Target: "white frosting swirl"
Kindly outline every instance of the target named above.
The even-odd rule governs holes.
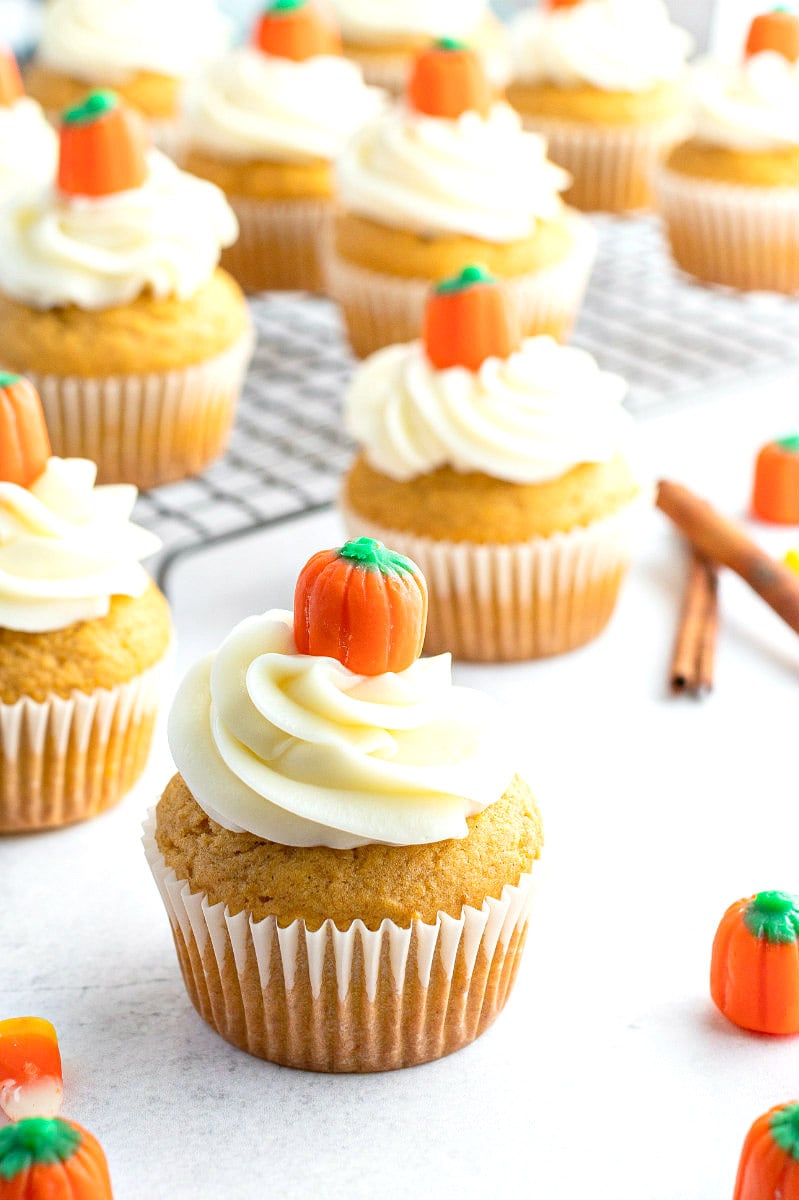
[[[495,478],[521,484],[536,483],[559,477],[580,463],[607,461],[626,447],[634,428],[631,416],[620,406],[627,387],[622,377],[602,371],[586,351],[558,345],[551,337],[527,338],[521,349],[506,360],[490,358],[475,373],[460,367],[437,371],[427,358],[420,342],[383,348],[358,367],[345,400],[345,423],[373,467],[390,478],[408,480],[446,465],[460,472],[478,471]]]
[[[432,39],[451,37],[466,40],[478,29],[488,9],[485,0],[331,0],[345,41],[362,45],[381,45],[392,40],[424,37]]]
[[[546,159],[546,142],[539,135],[522,131],[520,117],[505,103],[496,103],[484,119],[478,112],[467,112],[455,120],[427,116],[403,108],[393,108],[363,128],[350,142],[338,162],[339,195],[343,208],[379,222],[415,232],[437,235],[458,233],[500,244],[530,236],[538,219],[554,219],[563,209],[558,192],[567,188],[571,177]]]
[[[45,8],[42,32],[37,54],[39,61],[53,70],[90,83],[123,84],[141,72],[150,72],[176,78],[186,77],[228,44],[230,26],[217,10],[215,0],[49,0]]]
[[[512,22],[512,40],[515,77],[524,82],[535,84],[551,84],[566,88],[587,84],[605,91],[645,92],[662,83],[675,81],[682,75],[693,43],[689,33],[671,23],[664,0],[585,0],[575,6],[525,13]]]
[[[142,187],[98,198],[61,196],[51,188],[0,209],[0,288],[16,299],[39,309],[75,304],[90,311],[130,303],[148,288],[154,296],[188,298],[211,277],[219,258],[220,248],[234,243],[238,230],[236,219],[222,192],[211,184],[184,173],[159,151],[149,151],[149,175]]]
[[[500,798],[513,776],[497,706],[484,694],[452,685],[450,655],[419,660],[405,671],[372,677],[358,676],[332,658],[299,655],[294,644],[292,614],[279,609],[240,622],[215,653],[192,668],[178,689],[169,720],[168,735],[173,758],[194,797],[208,815],[225,828],[291,846],[323,845],[340,850],[366,844],[414,845],[467,836],[466,820]]]
[[[138,562],[160,548],[159,538],[128,521],[138,493],[133,485],[94,486],[97,468],[92,461],[51,457],[42,474],[29,489],[0,481],[0,627],[27,632],[45,632],[108,614],[112,595],[139,596],[146,590],[150,579]]]
[[[29,189],[41,186],[53,179],[57,160],[57,138],[39,105],[29,97],[20,97],[13,105],[0,106],[0,198],[5,200]]]
[[[776,52],[765,51],[740,64],[730,65],[708,60],[697,65],[692,80],[695,99],[695,137],[700,141],[736,150],[765,151],[799,146],[799,63],[792,63]]]
[[[350,136],[380,109],[382,93],[365,85],[359,67],[340,56],[324,55],[297,62],[261,53],[247,46],[212,64],[189,99],[187,124],[191,145],[224,158],[299,161],[311,158],[334,159]]]

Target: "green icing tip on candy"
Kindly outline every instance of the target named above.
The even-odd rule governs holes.
[[[108,90],[99,90],[92,93],[81,103],[66,110],[62,117],[63,123],[71,125],[76,124],[88,124],[98,119],[115,108],[119,102],[115,92]]]
[[[12,386],[19,382],[22,378],[21,375],[9,372],[0,371],[0,388],[4,388]]]
[[[437,40],[434,47],[439,50],[456,52],[467,49],[467,45],[461,40],[451,37],[444,37]]]
[[[776,440],[776,445],[782,449],[790,453],[795,453],[799,454],[799,434],[793,434]]]
[[[757,894],[745,909],[744,922],[748,930],[757,938],[772,944],[789,944],[799,940],[799,909],[796,896],[780,891],[765,891]]]
[[[0,1179],[11,1180],[31,1166],[40,1165],[52,1165],[65,1162],[72,1158],[82,1141],[81,1132],[59,1118],[28,1118],[0,1129]]]
[[[306,4],[308,0],[275,0],[267,5],[265,11],[267,15],[272,12],[283,13],[291,12],[303,8]]]
[[[773,1140],[782,1150],[796,1160],[799,1160],[799,1103],[792,1103],[785,1106],[773,1114],[770,1120],[770,1129]]]
[[[443,294],[457,292],[475,285],[495,284],[495,278],[483,267],[479,265],[468,265],[458,275],[440,282],[435,289],[436,293]]]
[[[415,573],[415,567],[410,559],[385,547],[380,541],[367,537],[361,537],[344,544],[338,551],[340,558],[355,562],[364,567],[378,569],[384,574],[399,572]]]

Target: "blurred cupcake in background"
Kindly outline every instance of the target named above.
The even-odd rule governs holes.
[[[687,132],[686,60],[693,44],[689,34],[672,23],[663,0],[544,0],[543,8],[520,15],[512,25],[513,75],[507,98],[522,116],[526,128],[538,131],[547,138],[551,159],[571,172],[573,184],[566,196],[568,202],[585,211],[627,212],[652,206],[652,170]]]
[[[381,104],[381,93],[365,85],[359,68],[342,57],[339,32],[312,0],[277,0],[268,6],[255,27],[251,44],[216,61],[198,82],[189,100],[186,126],[188,149],[185,166],[193,173],[217,184],[226,194],[239,220],[240,238],[223,253],[222,263],[248,291],[285,288],[321,291],[319,243],[333,212],[333,161],[355,131],[376,113]]]
[[[417,58],[405,102],[368,123],[349,143],[337,164],[339,204],[327,266],[328,291],[341,306],[354,352],[362,357],[384,346],[413,339],[419,335],[429,284],[458,271],[465,261],[480,261],[509,285],[525,333],[548,333],[561,339],[567,337],[585,292],[595,250],[595,237],[587,220],[564,205],[559,194],[568,186],[569,175],[548,161],[542,137],[523,131],[517,114],[505,103],[496,99],[475,51],[446,40]]]
[[[681,268],[702,280],[747,290],[764,289],[787,293],[799,293],[799,17],[781,8],[756,17],[750,28],[743,60],[735,65],[707,60],[698,65],[693,76],[695,131],[692,138],[675,148],[658,176],[659,206],[666,224],[674,258]]]
[[[47,183],[54,175],[57,153],[57,141],[55,133],[37,102],[26,96],[17,63],[10,49],[0,42],[0,202],[28,188]]]

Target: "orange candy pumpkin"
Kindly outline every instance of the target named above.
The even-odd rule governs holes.
[[[750,1031],[779,1035],[799,1033],[799,897],[777,891],[766,891],[736,902],[727,909],[719,925],[712,947],[710,985],[712,998],[722,1013],[735,1024]]]
[[[483,115],[489,111],[494,99],[494,93],[481,58],[465,45],[452,39],[443,39],[416,58],[410,77],[407,95],[410,106],[418,112],[435,117],[455,119],[468,111],[476,111]]]
[[[140,187],[148,175],[146,157],[148,140],[144,125],[137,114],[122,104],[112,91],[94,91],[81,104],[67,110],[62,116],[59,140],[58,188],[64,195],[98,197]]]
[[[19,69],[15,57],[6,45],[0,44],[0,107],[9,107],[24,95],[24,89]]]
[[[478,266],[468,266],[456,277],[441,282],[431,292],[427,301],[423,324],[423,343],[427,357],[438,370],[460,365],[475,372],[488,357],[508,358],[521,345],[521,332],[503,292],[491,275]]]
[[[297,649],[301,654],[333,657],[355,673],[368,676],[401,671],[412,665],[421,652],[426,626],[428,596],[424,577],[411,560],[388,549],[374,539],[363,537],[346,543],[343,547],[319,552],[311,558],[299,575],[294,596],[294,636]]]
[[[583,2],[583,0],[546,0],[547,6],[550,9],[554,9],[574,7]]]
[[[760,450],[756,462],[752,506],[753,514],[761,519],[779,524],[799,524],[799,433],[769,443]]]
[[[303,61],[319,55],[340,55],[342,51],[341,36],[331,20],[321,14],[312,0],[278,0],[269,5],[256,24],[253,37],[254,44],[263,52],[271,55],[296,61]]]
[[[0,482],[9,482],[27,488],[41,475],[51,454],[50,442],[38,393],[30,382],[15,374],[0,372]]]
[[[747,58],[766,51],[772,51],[780,54],[791,62],[799,62],[799,16],[781,8],[777,8],[772,11],[756,16],[751,24],[746,43],[745,54]]]
[[[105,1154],[96,1139],[79,1125],[59,1119],[31,1118],[0,1128],[0,1200],[112,1200],[111,1184]]]
[[[799,1102],[790,1102],[772,1108],[753,1123],[746,1137],[742,1148],[736,1180],[733,1200],[799,1200]]]

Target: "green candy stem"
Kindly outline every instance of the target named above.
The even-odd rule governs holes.
[[[273,13],[288,13],[305,7],[307,0],[275,0],[267,5],[264,11],[266,15]]]
[[[776,440],[776,445],[787,452],[799,454],[799,434],[792,434]]]
[[[781,1149],[795,1160],[799,1160],[799,1103],[795,1102],[784,1106],[771,1117],[770,1124],[771,1134],[774,1141]]]
[[[66,1162],[73,1157],[82,1141],[81,1133],[60,1118],[28,1118],[4,1127],[0,1131],[0,1179],[11,1180],[31,1166],[42,1165],[53,1165]]]
[[[459,275],[444,280],[436,285],[435,290],[436,294],[446,294],[455,293],[477,285],[489,285],[495,283],[495,279],[483,266],[472,264],[463,268]]]
[[[344,544],[338,551],[339,557],[355,563],[367,569],[377,569],[384,575],[399,573],[415,573],[416,569],[412,561],[406,557],[387,548],[380,541],[367,537],[361,537]]]
[[[18,374],[0,371],[0,388],[4,388],[12,386],[19,382],[22,377]]]
[[[435,44],[435,49],[443,51],[458,52],[468,49],[466,43],[461,40],[451,37],[444,37],[437,40]]]
[[[109,90],[99,90],[93,92],[81,103],[66,110],[62,117],[62,123],[69,125],[89,124],[99,119],[117,107],[118,99],[115,93]]]
[[[799,940],[799,907],[797,903],[798,897],[779,891],[766,891],[757,894],[748,904],[744,913],[744,924],[752,935],[771,944],[790,944]]]

